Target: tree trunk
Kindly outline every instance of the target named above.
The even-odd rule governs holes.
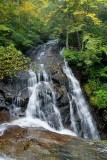
[[[78,31],[76,32],[77,34],[78,46],[79,50],[81,50],[81,45],[80,41],[79,32]]]
[[[69,49],[69,36],[68,25],[66,28],[66,49]]]
[[[20,9],[20,0],[18,0],[18,4],[19,16],[19,23],[21,20]]]
[[[69,17],[67,12],[66,20],[67,18],[67,22],[66,25],[67,23],[66,30],[66,49],[69,49]]]

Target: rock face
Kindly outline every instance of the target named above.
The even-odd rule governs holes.
[[[24,112],[26,109],[29,97],[28,90],[27,85],[28,87],[28,72],[19,72],[17,77],[15,77],[10,80],[11,79],[4,80],[0,80],[0,111],[8,111],[13,110],[14,113],[14,108],[17,107],[15,108],[21,107],[21,111],[19,112]],[[15,112],[14,114],[16,114]]]
[[[0,111],[0,124],[5,122],[9,122],[10,120],[10,115],[8,111],[2,110],[4,111]]]
[[[100,142],[96,142],[85,140],[78,138],[59,134],[47,131],[42,129],[32,128],[27,129],[21,128],[17,126],[10,126],[5,132],[3,136],[0,137],[0,155],[4,155],[4,154],[9,157],[14,158],[17,160],[30,160],[28,159],[37,160],[67,160],[65,159],[74,160],[106,160],[107,158],[107,153],[106,146],[107,148],[107,143],[106,141],[102,143]]]

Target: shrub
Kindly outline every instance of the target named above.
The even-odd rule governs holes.
[[[1,45],[0,50],[0,79],[2,79],[6,76],[12,76],[16,74],[18,72],[16,71],[22,70],[26,70],[28,68],[28,64],[30,60],[22,55],[22,53],[15,48],[14,44],[12,44],[7,47],[2,47]]]
[[[97,91],[96,90],[95,95],[97,99],[97,104],[96,105],[100,108],[106,108],[107,110],[107,90],[103,90],[101,89]]]

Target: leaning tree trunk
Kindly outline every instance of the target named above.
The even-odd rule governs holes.
[[[67,12],[66,20],[67,18],[67,22],[66,25],[67,23],[66,30],[66,49],[69,49],[69,17]]]
[[[69,49],[69,37],[68,26],[66,28],[66,49]]]

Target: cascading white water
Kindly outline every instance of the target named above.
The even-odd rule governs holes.
[[[44,69],[44,65],[42,63],[41,66],[41,70],[37,73],[36,73],[31,70],[29,70],[29,77],[30,77],[28,81],[29,99],[29,100],[26,111],[26,117],[17,119],[11,122],[2,124],[0,126],[0,135],[2,135],[3,134],[5,129],[6,129],[10,126],[14,125],[18,125],[22,127],[42,127],[53,132],[57,132],[55,133],[70,135],[75,136],[77,135],[73,132],[69,130],[64,128],[62,124],[62,121],[60,113],[56,105],[55,93],[52,87],[52,82],[51,80]]]
[[[11,158],[4,155],[0,155],[0,160],[17,160],[12,158]]]
[[[94,122],[92,117],[89,111],[89,107],[82,93],[82,91],[80,87],[80,85],[78,81],[73,74],[71,69],[70,69],[66,60],[64,60],[64,64],[63,69],[64,73],[65,73],[69,80],[69,95],[71,118],[71,126],[73,130],[77,135],[82,136],[85,138],[99,139],[100,139],[98,132],[96,128],[95,122]]]
[[[42,70],[36,74],[31,70],[29,72],[30,77],[29,82],[29,87],[28,85],[29,91],[31,95],[29,99],[29,101],[26,112],[26,116],[27,118],[31,117],[35,118],[34,117],[44,121],[48,124],[53,128],[54,128],[58,130],[62,130],[63,129],[63,125],[62,125],[60,112],[58,110],[56,106],[55,98],[55,94],[52,87],[51,83],[50,83],[48,75],[47,75],[45,70],[43,68],[43,64],[42,66]]]
[[[56,105],[57,93],[55,93],[52,80],[50,74],[49,77],[47,72],[51,73],[50,70],[50,64],[53,65],[53,63],[56,59],[56,56],[52,61],[52,62],[48,64],[48,57],[50,57],[50,62],[51,60],[51,51],[52,46],[53,44],[53,48],[57,41],[51,41],[41,46],[40,46],[38,50],[36,56],[36,60],[35,57],[31,67],[34,67],[34,69],[36,65],[39,69],[35,72],[30,69],[29,72],[28,86],[29,94],[29,101],[27,106],[26,113],[24,113],[24,115],[21,113],[18,114],[17,119],[12,121],[8,123],[1,124],[0,127],[0,134],[3,134],[4,130],[10,126],[13,125],[18,125],[22,127],[42,127],[48,130],[62,134],[66,134],[76,136],[76,135],[81,136],[85,138],[99,139],[99,136],[91,115],[88,108],[88,105],[85,100],[82,93],[79,83],[75,77],[74,76],[66,61],[64,61],[64,63],[63,70],[67,77],[68,77],[69,83],[69,90],[68,95],[70,107],[71,128],[73,131],[65,129],[62,123],[62,118],[60,113]],[[21,110],[20,103],[20,94],[19,94],[14,101],[14,106],[15,111],[19,110],[18,112],[22,111]],[[61,58],[61,62],[63,63],[63,59],[60,57]],[[65,89],[66,91],[66,85],[65,87],[64,85]],[[22,115],[20,119],[20,114]]]

